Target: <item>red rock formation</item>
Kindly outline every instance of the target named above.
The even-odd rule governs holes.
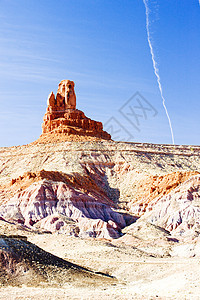
[[[76,97],[74,89],[74,82],[69,80],[62,80],[59,84],[57,94],[55,98],[53,91],[51,92],[48,98],[47,103],[47,110],[44,116],[44,121],[42,125],[42,134],[37,142],[57,141],[76,140],[80,140],[103,139],[110,140],[111,136],[107,132],[103,131],[103,126],[101,122],[95,121],[90,119],[86,117],[84,113],[76,108]]]
[[[78,173],[66,174],[61,172],[41,170],[36,172],[27,172],[17,178],[11,180],[10,184],[7,187],[6,192],[10,194],[10,198],[16,194],[20,190],[24,190],[34,183],[45,179],[47,180],[66,183],[67,185],[71,186],[75,189],[77,189],[82,192],[89,195],[102,202],[111,206],[115,206],[113,202],[108,196],[105,188],[103,183],[96,172],[94,178],[92,178],[92,174],[86,174],[82,175]],[[102,186],[97,184],[97,181],[101,183]]]

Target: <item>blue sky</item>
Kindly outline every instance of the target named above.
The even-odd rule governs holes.
[[[58,83],[63,79],[69,79],[74,81],[77,95],[77,108],[83,110],[88,117],[101,121],[106,124],[104,129],[117,131],[116,138],[135,142],[166,143],[172,143],[169,125],[162,103],[153,68],[146,32],[145,8],[142,0],[126,0],[122,1],[106,0],[75,0],[71,1],[65,0],[56,1],[52,0],[0,0],[0,146],[7,146],[27,144],[37,139],[41,133],[41,127],[42,119],[46,109],[46,102],[48,95],[52,90],[56,93]],[[148,0],[150,11],[150,28],[155,54],[158,64],[166,104],[171,119],[176,144],[200,144],[200,86],[199,82],[200,62],[200,8],[198,0]],[[146,110],[139,107],[142,103]],[[128,110],[132,107],[132,114]]]

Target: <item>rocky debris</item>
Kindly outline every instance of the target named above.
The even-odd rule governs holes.
[[[86,238],[90,237],[94,238],[98,238],[111,239],[109,238],[115,239],[120,237],[121,235],[121,228],[117,223],[112,220],[104,221],[101,219],[92,219],[80,218],[78,221],[79,231],[80,229],[78,236],[82,238]]]
[[[78,284],[80,286],[89,285],[93,286],[101,284],[111,284],[117,281],[111,276],[107,274],[92,271],[58,257],[47,252],[33,244],[22,238],[17,237],[17,238],[3,236],[5,237],[0,237],[0,284],[4,285],[11,285],[20,286],[24,284],[31,286],[41,286],[45,287],[45,283],[53,286],[62,285],[65,283],[70,283],[74,285]]]
[[[200,235],[200,175],[192,176],[192,177],[180,185],[165,196],[158,197],[153,201],[149,204],[150,208],[146,210],[148,211],[140,218],[165,229],[171,232],[176,236],[185,237],[189,236],[191,240]]]
[[[153,257],[169,257],[171,252],[173,248],[179,241],[176,237],[171,236],[170,232],[160,227],[140,219],[138,221],[123,229],[123,236],[117,239],[112,241],[113,244],[118,245],[123,245],[126,247],[130,246],[134,247],[143,252],[147,253]]]
[[[166,238],[166,239],[170,238],[170,232],[160,227],[150,223],[144,221],[140,219],[126,228],[124,228],[123,233],[127,235],[134,235],[134,237],[144,240],[158,240],[162,238]],[[125,236],[126,235],[122,236],[125,237]]]
[[[25,234],[28,235],[32,234],[34,230],[33,230],[29,227],[25,226],[24,224],[20,223],[20,220],[16,220],[8,221],[2,218],[0,218],[0,232],[2,237],[4,235],[9,236],[14,235],[16,238],[16,236],[20,236],[20,237]]]
[[[41,220],[36,222],[33,226],[33,229],[37,230],[39,232],[58,233],[64,234],[67,235],[72,235],[78,237],[79,231],[80,231],[77,225],[77,222],[75,221],[71,218],[67,217],[64,215],[58,213],[54,213],[46,217],[41,219]]]
[[[116,223],[110,220],[106,222],[100,219],[93,219],[80,217],[75,221],[71,218],[65,216],[58,213],[54,214],[46,217],[37,222],[32,227],[40,232],[58,233],[82,238],[99,238],[106,239],[117,238],[120,236],[121,228],[118,227]]]
[[[44,179],[44,180],[34,183],[24,190],[20,192],[0,206],[0,216],[6,220],[10,221],[17,220],[25,225],[29,227],[32,226],[39,221],[45,218],[46,219],[39,223],[41,228],[48,230],[52,232],[65,230],[67,223],[65,220],[61,220],[61,216],[55,216],[54,214],[58,213],[69,218],[78,223],[77,227],[80,235],[84,235],[83,231],[86,230],[85,236],[102,237],[119,237],[122,228],[126,227],[126,221],[124,216],[115,211],[102,199],[102,201],[71,187],[67,184],[62,182],[52,181]],[[77,236],[77,230],[70,230],[71,234]],[[84,217],[88,220],[83,220]]]
[[[52,91],[48,97],[47,104],[47,110],[44,116],[44,121],[42,125],[42,134],[36,142],[39,143],[54,142],[70,140],[82,140],[103,139],[110,140],[111,136],[107,132],[103,131],[103,126],[101,122],[95,121],[85,116],[84,112],[76,109],[76,97],[74,89],[74,82],[69,80],[62,80],[59,84],[56,97]]]
[[[9,235],[2,234],[1,233],[0,238],[6,239],[4,238],[9,238],[22,240],[27,241],[27,237],[23,235],[13,235],[15,234]]]

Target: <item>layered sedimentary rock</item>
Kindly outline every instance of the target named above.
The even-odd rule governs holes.
[[[74,89],[74,82],[69,80],[62,80],[59,84],[56,97],[53,92],[50,93],[47,102],[47,110],[44,116],[44,121],[42,125],[42,134],[37,142],[54,141],[79,140],[86,140],[103,139],[110,140],[111,136],[107,132],[103,131],[103,126],[101,122],[95,121],[85,116],[84,112],[76,109],[76,97]]]
[[[153,224],[157,225],[170,231],[179,236],[190,235],[191,238],[200,234],[200,175],[195,175],[171,191],[168,195],[155,198],[149,205],[150,207],[149,212],[147,212],[142,216],[140,220],[145,220]]]
[[[186,181],[190,178],[195,175],[199,175],[199,172],[183,172],[175,172],[164,175],[158,176],[151,176],[147,175],[139,176],[135,176],[135,180],[134,182],[137,186],[137,193],[129,204],[129,208],[131,212],[139,216],[143,215],[147,211],[152,209],[151,203],[154,199],[159,198],[168,194],[172,191],[178,186]]]
[[[165,197],[170,204],[169,198],[181,185],[181,193],[174,194],[175,199],[184,198],[188,188],[184,183],[200,171],[200,147],[140,144],[130,143],[119,143],[111,141],[79,142],[69,141],[64,143],[27,145],[19,147],[2,148],[0,152],[0,183],[1,187],[0,194],[0,206],[2,218],[26,229],[33,230],[57,232],[85,237],[89,236],[110,238],[120,236],[124,225],[119,222],[119,216],[129,225],[125,213],[139,217],[143,215],[145,221],[149,213],[153,213],[154,207],[158,208],[157,203]],[[164,222],[173,212],[160,215],[158,210],[159,222],[152,221],[148,217],[147,222],[151,222],[172,232],[181,227],[176,225],[170,226],[170,224],[175,224],[178,219],[178,214],[166,226]],[[184,225],[185,231],[196,234],[195,229],[192,231]],[[65,207],[64,215],[60,207],[62,202]],[[191,224],[190,219],[186,219],[185,224]],[[176,202],[175,206],[171,206],[172,210],[176,211]],[[182,211],[182,203],[178,210]],[[194,205],[199,208],[199,203]]]
[[[87,179],[84,185],[84,178],[80,187],[80,181],[76,180],[71,176],[64,175],[57,172],[50,172],[42,171],[36,174],[34,173],[28,173],[15,180],[10,183],[18,188],[20,180],[22,182],[21,187],[21,191],[16,191],[15,195],[5,202],[0,207],[0,217],[11,222],[17,222],[33,229],[46,230],[52,232],[58,232],[76,236],[85,237],[118,238],[121,233],[121,229],[126,226],[126,221],[124,216],[116,212],[112,208],[115,204],[105,195],[99,193],[101,190],[93,181],[93,186],[97,188],[95,192],[90,191],[92,184],[90,188]],[[73,185],[77,188],[75,189],[70,185]],[[49,179],[41,179],[46,177]]]

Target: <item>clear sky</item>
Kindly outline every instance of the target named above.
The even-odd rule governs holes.
[[[83,110],[88,117],[97,120],[102,121],[108,131],[114,131],[113,138],[138,142],[165,143],[172,143],[169,125],[162,103],[153,68],[146,32],[145,8],[142,0],[69,0],[0,0],[0,146],[24,145],[37,139],[41,133],[41,127],[42,119],[46,109],[46,102],[48,95],[52,90],[56,93],[58,83],[64,79],[74,80],[77,97],[77,108]],[[176,144],[200,144],[200,6],[198,0],[147,0],[151,11],[150,18],[150,28],[155,54],[158,64],[164,96],[173,127]]]

